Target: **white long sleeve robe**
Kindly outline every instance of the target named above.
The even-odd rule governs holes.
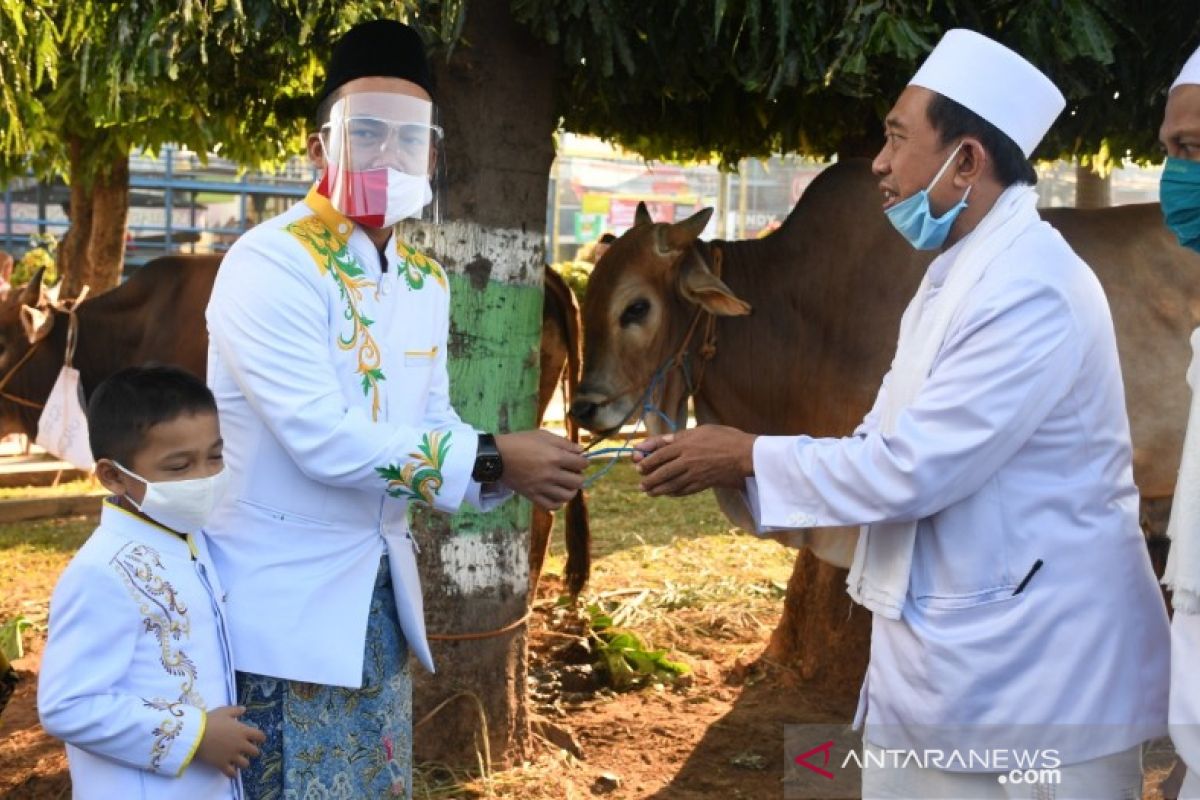
[[[859,713],[871,742],[884,747],[944,745],[956,741],[1057,743],[1065,764],[1121,751],[1165,731],[1168,636],[1166,617],[1140,531],[1127,416],[1111,315],[1098,280],[1053,229],[1043,223],[1023,235],[989,268],[954,318],[927,380],[891,435],[882,435],[875,422],[881,401],[852,438],[760,437],[754,447],[755,478],[747,482],[747,498],[761,530],[919,520],[909,590],[901,620],[874,617],[871,658]],[[935,291],[953,266],[957,246],[932,263]],[[1042,565],[1021,593],[1015,591],[1040,559]]]
[[[56,585],[50,608],[49,635],[39,675],[38,708],[44,730],[65,741],[75,800],[241,798],[240,780],[230,780],[214,767],[193,758],[205,730],[207,711],[236,704],[233,664],[220,599],[221,592],[202,535],[183,538],[106,502],[98,528],[76,554]]]
[[[237,670],[294,680],[356,688],[360,685],[370,599],[381,555],[388,553],[400,622],[411,651],[430,671],[434,667],[425,635],[421,590],[408,520],[409,502],[416,498],[441,511],[456,511],[465,500],[488,509],[507,497],[507,493],[484,494],[472,477],[478,432],[461,421],[450,404],[447,359],[450,302],[448,282],[440,266],[392,238],[386,250],[387,272],[381,269],[379,252],[366,234],[313,191],[306,200],[243,235],[224,258],[206,313],[210,337],[208,379],[220,411],[230,482],[224,500],[206,529],[226,591]]]

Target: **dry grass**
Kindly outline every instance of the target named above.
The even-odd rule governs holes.
[[[104,493],[103,487],[93,478],[89,477],[60,483],[56,485],[17,487],[0,487],[0,500],[10,500],[49,497],[87,495]]]
[[[30,636],[43,638],[50,596],[58,577],[80,545],[85,541],[95,527],[95,518],[78,517],[66,519],[34,521],[0,525],[0,624],[23,614],[38,627],[25,635]]]
[[[763,642],[778,617],[796,553],[771,541],[761,540],[731,527],[709,493],[678,499],[649,498],[637,490],[638,475],[630,465],[622,462],[589,492],[594,554],[593,576],[583,601],[600,603],[612,614],[616,625],[633,629],[659,646],[682,649],[679,654],[709,657],[708,651],[694,652],[696,644],[751,639]],[[560,573],[565,559],[560,537],[555,537],[546,573]]]

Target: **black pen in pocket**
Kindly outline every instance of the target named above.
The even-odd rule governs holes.
[[[1043,565],[1042,559],[1037,559],[1030,570],[1017,586],[1013,593],[1013,596],[1020,594],[1026,587],[1030,581]]]

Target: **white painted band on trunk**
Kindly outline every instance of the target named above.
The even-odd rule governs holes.
[[[527,541],[526,537],[514,536],[502,546],[478,536],[460,534],[444,540],[440,547],[442,571],[448,583],[453,584],[464,597],[495,590],[505,586],[515,595],[523,596],[527,593],[529,572],[528,550],[513,545],[521,541]]]
[[[407,242],[438,261],[448,272],[475,277],[482,275],[488,279],[507,284],[541,285],[545,255],[544,232],[484,227],[476,223],[456,220],[433,225],[427,223],[405,222],[399,227],[400,234]]]

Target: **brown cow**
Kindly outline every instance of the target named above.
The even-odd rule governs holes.
[[[635,225],[613,244],[592,273],[584,308],[584,375],[571,414],[589,430],[611,430],[636,411],[653,375],[678,352],[686,357],[672,360],[657,404],[675,419],[683,418],[688,384],[693,386],[696,418],[758,433],[839,436],[849,434],[869,409],[894,351],[901,315],[933,254],[914,251],[892,228],[880,210],[881,199],[868,161],[857,159],[831,166],[813,181],[779,230],[760,240],[706,243],[697,239],[711,213],[709,208],[678,224],[654,224],[641,207]],[[1164,226],[1156,203],[1095,210],[1055,209],[1042,212],[1097,274],[1109,298],[1116,325],[1132,428],[1135,478],[1145,500],[1167,498],[1173,493],[1190,398],[1183,378],[1190,356],[1188,334],[1200,321],[1200,256],[1179,246]],[[792,544],[809,544],[824,560],[847,567],[853,552],[853,535],[830,529],[791,537]],[[716,490],[721,507],[733,522],[747,528],[750,519],[737,492]]]
[[[78,305],[77,312],[79,329],[74,364],[80,371],[85,396],[118,368],[152,361],[179,365],[202,377],[206,374],[208,337],[204,314],[221,255],[167,256],[150,261],[120,287]],[[0,300],[0,435],[19,432],[34,438],[42,406],[63,364],[68,326],[67,312],[51,305],[43,292],[40,270],[27,286]],[[538,424],[562,375],[568,404],[573,396],[579,373],[579,308],[572,291],[557,273],[547,267],[544,273],[545,294]],[[587,581],[590,564],[588,519],[582,493],[568,503],[566,531],[567,548],[566,583],[571,593],[578,593]],[[553,515],[540,511],[535,515],[531,539],[531,597],[547,550]],[[571,424],[569,433],[576,442],[579,430]]]

